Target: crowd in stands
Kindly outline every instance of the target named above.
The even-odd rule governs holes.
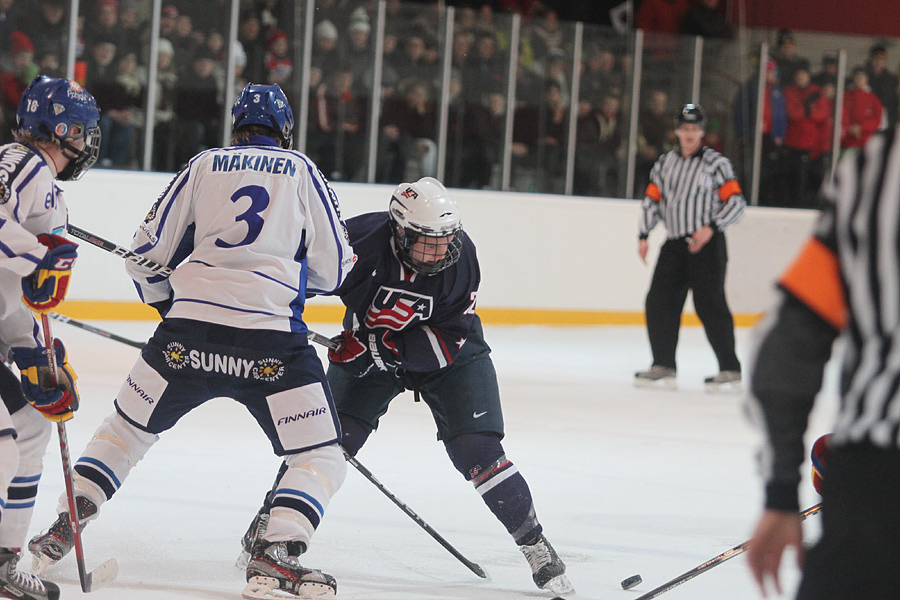
[[[519,0],[457,1],[451,51],[445,181],[453,187],[500,189],[508,112],[512,122],[512,189],[563,193],[567,166],[571,111],[575,111],[574,193],[593,196],[623,196],[633,59],[628,37],[612,28],[586,29],[581,57],[579,98],[572,98],[574,25],[560,19],[559,3]],[[309,103],[305,149],[331,180],[366,181],[368,174],[371,101],[373,94],[375,0],[316,0],[308,88],[302,90],[299,66],[305,22],[302,3],[291,0],[241,0],[235,49],[235,92],[248,81],[280,84],[296,110],[304,93]],[[162,0],[151,169],[172,172],[200,150],[223,143],[231,0]],[[437,174],[444,23],[443,3],[387,0],[381,83],[381,106],[376,139],[375,181],[391,183]],[[799,52],[792,32],[782,31],[765,72],[761,204],[809,207],[830,163],[837,75],[837,58],[827,54],[816,72]],[[141,169],[150,57],[150,0],[80,0],[74,76],[94,94],[102,110],[101,168]],[[727,39],[734,35],[717,0],[642,0],[633,21],[647,32],[648,65],[639,108],[635,190],[640,194],[658,155],[676,146],[671,112],[682,99],[673,88],[672,33]],[[9,141],[19,95],[37,73],[64,76],[68,44],[68,0],[0,0],[0,142]],[[841,147],[858,147],[876,130],[896,122],[899,102],[897,76],[887,68],[885,47],[874,46],[867,62],[854,70],[843,99]],[[752,147],[758,83],[754,78],[741,86],[724,116],[713,113],[706,143],[721,150],[724,119],[732,120],[736,151]],[[515,73],[509,73],[511,11],[523,15]],[[510,76],[516,84],[515,104],[506,105]]]

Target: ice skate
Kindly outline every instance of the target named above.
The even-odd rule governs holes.
[[[716,375],[708,377],[704,379],[706,391],[711,393],[722,392],[729,392],[738,393],[743,391],[741,380],[741,371],[722,371]]]
[[[260,540],[252,549],[251,556],[247,569],[247,584],[243,592],[243,598],[248,600],[284,598],[297,598],[305,600],[332,600],[336,594],[336,582],[333,577],[318,570],[303,568],[299,562],[299,555],[306,551],[303,542],[271,542]]]
[[[634,383],[635,387],[656,387],[664,389],[676,389],[676,369],[659,365],[652,365],[648,370],[635,372]]]
[[[19,558],[18,553],[8,548],[0,548],[0,597],[21,600],[58,600],[60,592],[58,586],[51,582],[45,581],[34,575],[19,571],[17,565]]]
[[[527,545],[520,545],[519,548],[525,556],[532,570],[534,583],[540,588],[547,590],[556,595],[574,594],[574,589],[565,574],[565,565],[543,534],[534,543]]]
[[[248,566],[253,546],[264,536],[267,529],[269,518],[269,514],[267,508],[263,505],[254,518],[241,540],[242,546],[242,551],[236,562],[236,567],[243,570]]]
[[[74,546],[74,535],[69,518],[69,512],[64,512],[59,514],[57,519],[51,526],[47,532],[33,537],[27,546],[33,557],[33,571],[39,574],[45,571],[47,567],[57,562],[70,552]],[[97,514],[98,508],[92,501],[83,496],[77,496],[76,503],[80,518],[79,523],[82,529],[87,522]]]

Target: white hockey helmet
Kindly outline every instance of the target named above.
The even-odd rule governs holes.
[[[446,189],[439,181],[431,177],[425,177],[413,183],[402,183],[394,190],[389,205],[389,213],[398,252],[404,263],[416,272],[429,275],[436,273],[452,265],[459,260],[463,237],[459,208]],[[421,245],[413,248],[421,240]],[[435,253],[439,249],[444,251]]]

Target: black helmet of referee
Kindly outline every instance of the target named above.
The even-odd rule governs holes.
[[[686,104],[675,116],[674,123],[676,129],[684,124],[696,124],[705,130],[707,121],[706,113],[700,104]]]

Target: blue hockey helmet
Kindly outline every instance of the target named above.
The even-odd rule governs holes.
[[[248,83],[237,98],[232,108],[232,134],[236,133],[240,127],[251,125],[261,125],[274,129],[281,137],[281,144],[283,148],[292,148],[293,144],[292,133],[294,121],[291,108],[285,95],[278,84],[269,85]]]
[[[58,142],[63,154],[69,160],[68,164],[56,177],[61,180],[76,180],[95,164],[99,155],[101,137],[99,125],[100,112],[93,96],[74,80],[47,77],[42,75],[35,78],[22,94],[17,111],[17,134]],[[83,140],[84,146],[80,149],[74,144]]]

